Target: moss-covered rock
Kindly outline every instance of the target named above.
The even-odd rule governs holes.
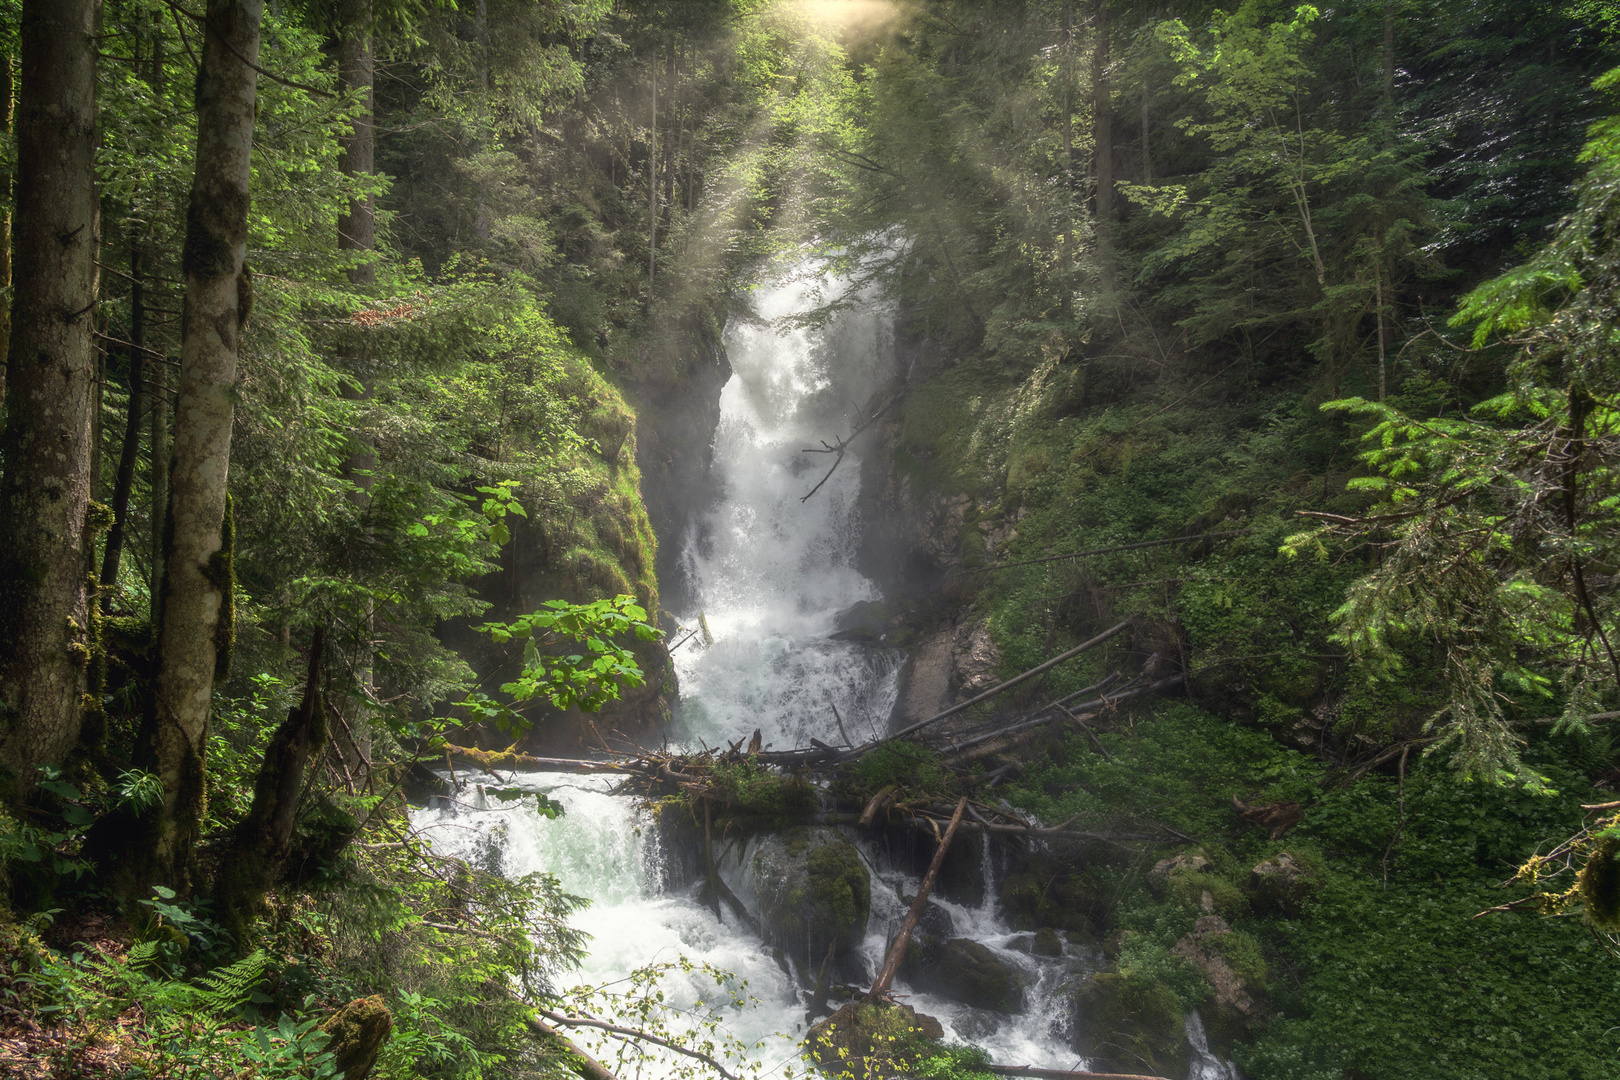
[[[759,920],[768,940],[798,960],[805,969],[812,971],[831,945],[836,953],[845,953],[863,939],[870,907],[870,876],[855,848],[843,835],[832,829],[802,827],[758,838],[748,855],[748,871],[757,899]]]
[[[1265,1021],[1267,1010],[1264,996],[1268,972],[1258,941],[1249,934],[1233,931],[1220,916],[1209,915],[1198,919],[1192,932],[1182,937],[1171,951],[1197,968],[1211,988],[1213,996],[1200,1008],[1208,1034],[1218,1048],[1229,1049],[1234,1043],[1245,1039]]]
[[[1259,863],[1250,870],[1246,889],[1256,910],[1260,912],[1273,912],[1292,917],[1299,916],[1305,901],[1318,886],[1318,882],[1305,865],[1291,853],[1283,852]]]
[[[1168,1077],[1185,1076],[1190,1058],[1181,1004],[1173,989],[1161,981],[1113,973],[1100,973],[1083,984],[1074,994],[1074,1048],[1100,1071],[1133,1072]]]
[[[881,1077],[901,1076],[912,1072],[911,1065],[934,1048],[945,1032],[937,1019],[917,1012],[911,1006],[850,1003],[811,1028],[802,1044],[804,1055],[828,1075],[843,1080],[876,1080]]]
[[[371,1073],[381,1049],[393,1033],[392,1014],[379,994],[350,1002],[320,1026],[331,1038],[327,1049],[333,1053],[337,1070],[345,1080],[363,1080]]]

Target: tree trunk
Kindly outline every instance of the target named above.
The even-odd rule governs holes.
[[[339,167],[346,176],[370,178],[374,171],[374,59],[371,29],[373,18],[372,0],[342,0],[339,13],[338,75],[340,92],[360,92],[365,110],[355,118],[352,133],[343,140]],[[352,712],[354,738],[344,757],[351,769],[369,768],[370,728],[363,711],[372,679],[371,630],[375,618],[372,604],[368,599],[357,614],[359,632],[355,647],[355,677],[361,688],[360,698]],[[347,214],[339,219],[339,249],[369,253],[375,252],[375,224],[373,198],[351,200]],[[370,500],[377,457],[375,447],[368,437],[357,433],[354,446],[342,464],[343,477],[355,485],[354,502],[363,512]],[[344,397],[364,403],[375,397],[376,381],[365,333],[361,331],[359,344],[349,360],[353,381],[345,384]],[[365,288],[376,284],[376,271],[374,258],[348,270],[350,283]],[[487,18],[479,7],[481,23]],[[488,30],[480,30],[481,43]]]
[[[310,648],[306,681],[300,705],[294,707],[272,735],[256,778],[252,806],[236,830],[229,856],[222,861],[215,898],[231,931],[242,941],[268,891],[282,879],[291,850],[298,808],[308,768],[324,744],[327,731],[320,685],[324,648],[324,631],[317,627]]]
[[[649,222],[649,247],[647,297],[648,307],[652,303],[656,265],[656,254],[658,207],[657,131],[658,111],[657,98],[658,60],[655,52],[651,62],[651,124],[648,160]]]
[[[248,313],[251,283],[245,260],[256,81],[263,0],[210,0],[196,96],[198,139],[183,258],[186,286],[179,393],[175,428],[154,712],[144,743],[165,792],[151,844],[149,874],[181,891],[189,889],[192,849],[204,814],[207,731],[215,672],[229,664],[231,586],[227,485],[239,336]]]
[[[340,170],[347,177],[370,176],[374,171],[374,108],[373,104],[374,64],[371,29],[373,17],[371,0],[342,0],[339,11],[338,74],[339,92],[346,94],[359,91],[365,109],[354,118],[352,132],[341,140]],[[375,221],[373,199],[369,196],[351,201],[347,211],[338,221],[338,248],[347,251],[373,252],[375,248]],[[351,284],[374,285],[376,279],[374,262],[369,260],[347,271]]]
[[[1114,288],[1114,273],[1111,235],[1115,214],[1115,191],[1111,96],[1109,68],[1110,60],[1109,25],[1106,0],[1098,0],[1094,12],[1093,83],[1094,155],[1096,184],[1094,206],[1098,235],[1099,261],[1103,289],[1110,291]]]
[[[96,0],[25,0],[21,17],[22,81],[17,123],[18,173],[15,240],[17,280],[8,376],[10,422],[4,435],[4,473],[0,488],[0,763],[18,794],[32,790],[38,765],[60,763],[78,740],[88,653],[87,575],[90,569],[90,476],[93,391],[97,359],[93,339],[97,276],[98,205],[94,183]]]
[[[129,502],[140,451],[141,423],[145,409],[145,316],[142,253],[138,241],[130,244],[131,308],[129,358],[129,398],[123,442],[111,500],[112,523],[104,549],[100,578],[102,612],[109,612],[117,582],[124,539],[127,531]]]
[[[0,163],[0,290],[10,290],[12,283],[12,173],[9,162]],[[0,55],[0,134],[9,135],[13,132],[15,102],[14,57],[8,52]],[[0,301],[0,431],[3,431],[6,387],[7,358],[11,332],[10,304]]]

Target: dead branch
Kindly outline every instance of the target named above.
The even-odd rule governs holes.
[[[842,461],[850,444],[857,437],[900,399],[901,395],[896,393],[887,402],[854,428],[848,436],[831,446],[822,440],[821,448],[808,448],[802,451],[806,453],[832,453],[836,455],[834,462],[822,479],[801,499],[801,503],[809,500],[827,481]]]
[[[950,844],[957,830],[969,799],[964,795],[959,800],[951,817],[949,825],[934,854],[930,865],[920,885],[916,896],[867,998],[868,1001],[877,1001],[886,995],[918,921],[924,909]]]

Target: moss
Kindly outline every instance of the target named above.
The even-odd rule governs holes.
[[[939,763],[935,752],[919,743],[903,740],[886,744],[862,756],[856,765],[854,772],[858,792],[872,794],[886,786],[893,785],[905,791],[923,794],[943,794],[951,789],[951,774]]]
[[[1600,835],[1579,874],[1578,887],[1588,924],[1601,931],[1612,932],[1620,930],[1620,830],[1611,830]]]
[[[864,929],[869,911],[869,875],[852,846],[830,844],[813,849],[808,860],[809,903],[818,917],[824,916],[839,931]]]
[[[1264,992],[1268,987],[1270,968],[1264,957],[1260,942],[1255,936],[1243,931],[1234,930],[1225,933],[1210,935],[1205,941],[1226,960],[1234,972],[1254,991]]]
[[[1182,1003],[1173,989],[1161,980],[1116,973],[1100,973],[1077,992],[1076,1013],[1079,1024],[1075,1048],[1106,1071],[1133,1072],[1147,1071],[1162,1076],[1184,1076],[1190,1056],[1185,1038]]]
[[[1248,898],[1241,888],[1220,875],[1203,872],[1178,872],[1171,873],[1170,880],[1171,891],[1182,903],[1194,907],[1203,907],[1205,893],[1209,895],[1213,903],[1215,912],[1228,917],[1245,912],[1249,906]]]
[[[732,810],[744,814],[775,818],[789,817],[813,808],[815,804],[815,792],[807,780],[800,775],[777,773],[749,759],[736,762],[716,762],[710,773],[710,782],[724,793]],[[790,852],[797,854],[790,842]]]
[[[234,655],[236,628],[236,591],[235,558],[236,536],[233,499],[227,494],[221,529],[221,546],[209,559],[203,574],[219,593],[219,606],[214,638],[216,654],[215,669],[215,682],[220,683],[228,680]]]
[[[382,1047],[392,1035],[394,1026],[392,1014],[379,994],[350,1002],[319,1027],[331,1037],[326,1050],[333,1054],[335,1069],[347,1080],[360,1080],[371,1072]]]

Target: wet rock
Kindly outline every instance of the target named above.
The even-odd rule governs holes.
[[[1024,1008],[1025,988],[1022,980],[1015,970],[996,956],[986,945],[970,939],[954,938],[943,942],[931,956],[925,956],[914,979],[917,986],[970,1007],[1008,1014],[1020,1012]]]
[[[877,642],[887,634],[891,627],[892,613],[886,604],[870,601],[860,601],[835,616],[832,639],[859,642]]]
[[[1179,1000],[1171,988],[1159,980],[1130,977],[1116,973],[1100,973],[1085,981],[1073,996],[1074,1048],[1099,1071],[1134,1073],[1176,1078],[1186,1075],[1191,1055]]]
[[[1037,931],[1033,945],[1033,952],[1035,956],[1052,957],[1061,957],[1063,953],[1063,943],[1056,930],[1050,927],[1042,927]]]
[[[336,1068],[345,1080],[364,1080],[371,1072],[381,1049],[393,1033],[392,1015],[379,994],[350,1002],[322,1024],[321,1029],[331,1037],[326,1049],[333,1054]]]
[[[1265,994],[1266,969],[1257,941],[1249,935],[1234,932],[1223,918],[1211,915],[1198,918],[1192,932],[1180,939],[1171,951],[1197,968],[1211,987],[1214,996],[1201,1007],[1206,1029],[1218,1045],[1226,1047],[1249,1036],[1266,1019]]]
[[[961,624],[955,632],[952,642],[952,682],[958,698],[969,698],[993,687],[1001,681],[997,670],[1001,660],[1001,653],[992,640],[987,619],[977,618]]]
[[[897,731],[949,708],[953,701],[951,687],[953,631],[948,627],[922,639],[913,646],[899,676],[896,701],[890,715],[889,731]]]
[[[1312,876],[1291,853],[1283,852],[1258,864],[1249,872],[1247,890],[1256,911],[1275,912],[1290,917],[1299,916],[1304,902],[1317,886]]]
[[[854,846],[836,830],[821,828],[798,828],[760,838],[749,853],[749,871],[757,898],[759,922],[769,942],[786,950],[805,970],[816,971],[830,944],[839,955],[856,946],[864,936],[870,905],[870,877]]]
[[[850,1003],[810,1028],[802,1045],[808,1056],[836,1076],[876,1077],[908,1072],[908,1064],[929,1051],[930,1043],[943,1039],[944,1031],[939,1021],[908,1006]]]

